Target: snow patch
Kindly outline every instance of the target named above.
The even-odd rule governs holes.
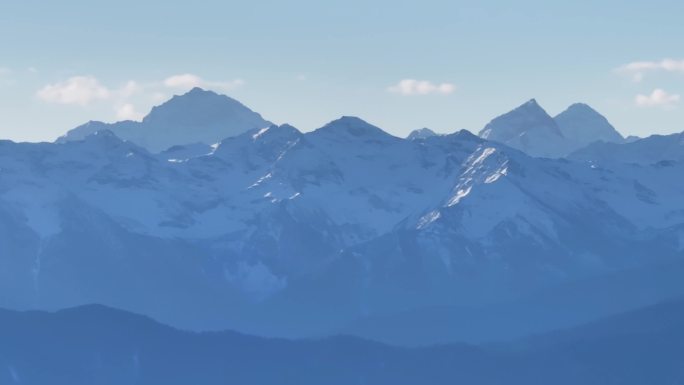
[[[506,162],[503,167],[499,169],[492,174],[487,177],[483,183],[488,184],[496,182],[500,177],[505,176],[508,174],[508,169],[505,164],[508,162]]]
[[[465,197],[471,192],[472,186],[468,186],[465,188],[457,190],[456,195],[452,197],[449,201],[447,205],[449,207],[453,206],[457,204]]]
[[[252,135],[252,139],[255,140],[256,140],[265,133],[269,130],[269,127],[268,127],[260,129],[256,134]]]
[[[265,181],[272,178],[272,173],[269,173],[261,177],[254,183],[247,188],[250,189],[257,187],[263,183]]]
[[[479,156],[470,163],[474,166],[482,164],[489,156],[496,152],[496,149],[492,147],[487,147],[489,148],[485,148]]]
[[[420,218],[418,222],[417,229],[422,229],[426,227],[431,223],[437,220],[441,217],[441,213],[437,210],[434,210]]]

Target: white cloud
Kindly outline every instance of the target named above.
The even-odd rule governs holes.
[[[448,83],[435,84],[429,81],[410,79],[403,79],[396,84],[388,88],[389,92],[407,96],[414,95],[423,95],[436,94],[447,95],[453,93],[456,89],[455,85]]]
[[[11,74],[11,69],[4,67],[0,67],[0,76],[7,75]]]
[[[171,88],[188,88],[199,87],[202,83],[202,79],[196,75],[190,74],[182,74],[169,77],[164,80],[164,86]]]
[[[640,82],[644,77],[646,72],[653,72],[657,71],[674,72],[684,73],[684,60],[664,59],[660,61],[639,61],[626,64],[615,69],[616,72],[623,75],[629,76],[636,82]]]
[[[226,91],[233,90],[245,84],[244,80],[240,79],[236,79],[228,81],[219,82],[213,81],[207,81],[196,75],[188,73],[184,74],[174,75],[165,79],[163,83],[167,88],[186,89],[190,89],[196,87],[200,87],[213,90]]]
[[[74,104],[83,106],[87,105],[96,100],[104,100],[110,98],[111,94],[110,90],[100,84],[98,80],[91,76],[75,76],[65,81],[47,85],[37,92],[37,96],[45,102],[63,104]]]
[[[671,107],[675,104],[679,102],[681,97],[677,94],[671,94],[661,89],[655,89],[651,94],[647,95],[640,94],[635,97],[635,102],[637,106],[644,107]]]
[[[118,120],[130,120],[141,121],[145,114],[139,113],[131,103],[127,103],[122,105],[116,109],[116,116]]]
[[[130,80],[122,87],[116,91],[117,96],[121,98],[128,98],[140,92],[144,92],[144,87],[132,80]]]

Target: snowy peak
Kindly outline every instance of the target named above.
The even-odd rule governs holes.
[[[409,140],[423,139],[434,136],[438,135],[433,131],[428,128],[422,128],[420,129],[414,130],[408,135],[406,139]]]
[[[572,105],[554,118],[564,136],[571,142],[574,149],[583,147],[597,141],[620,143],[625,140],[622,136],[609,122],[606,118],[587,104],[577,103]]]

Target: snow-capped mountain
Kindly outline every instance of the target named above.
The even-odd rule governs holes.
[[[345,329],[346,324],[365,317],[388,316],[435,306],[490,306],[527,297],[551,288],[648,266],[677,262],[684,250],[684,202],[681,198],[683,163],[647,165],[615,164],[605,168],[584,162],[536,158],[502,144],[477,137],[466,131],[411,140],[396,137],[358,118],[344,117],[306,134],[289,125],[258,127],[208,146],[194,141],[155,153],[106,129],[58,143],[0,143],[0,307],[53,309],[89,303],[110,305],[150,315],[177,326],[199,329],[230,327],[261,334],[308,337]],[[533,101],[503,120],[537,124],[537,131],[559,129]],[[654,288],[649,298],[656,300],[682,293],[678,284]],[[642,298],[626,297],[615,302],[615,311],[643,304]],[[589,301],[581,310],[589,317],[600,310]],[[578,298],[589,295],[578,288]],[[538,327],[554,327],[551,321]]]
[[[94,132],[106,129],[113,132],[122,139],[131,141],[153,152],[159,152],[174,146],[200,143],[211,145],[225,138],[237,135],[250,130],[268,127],[271,123],[265,120],[258,114],[232,98],[199,88],[195,88],[185,94],[174,97],[162,105],[154,107],[150,113],[140,122],[126,121],[109,124],[101,122],[91,121],[70,131],[64,136],[59,138],[57,142],[81,140]]]
[[[588,105],[580,103],[573,104],[567,109],[553,118],[533,99],[513,110],[491,121],[479,134],[483,138],[502,143],[536,157],[562,158],[576,150],[598,141],[614,143],[623,143],[624,139],[606,119]]]

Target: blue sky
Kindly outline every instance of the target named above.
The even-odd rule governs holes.
[[[464,128],[477,132],[488,120],[534,97],[553,115],[574,102],[587,102],[601,112],[624,134],[670,133],[684,131],[684,54],[683,2],[674,0],[549,2],[545,1],[344,1],[243,1],[145,2],[124,0],[105,2],[77,1],[49,2],[27,0],[0,2],[0,137],[16,140],[51,140],[87,120],[114,121],[125,117],[140,118],[154,105],[197,84],[231,95],[276,123],[290,123],[307,132],[342,115],[357,115],[399,136],[424,125],[442,133]]]

